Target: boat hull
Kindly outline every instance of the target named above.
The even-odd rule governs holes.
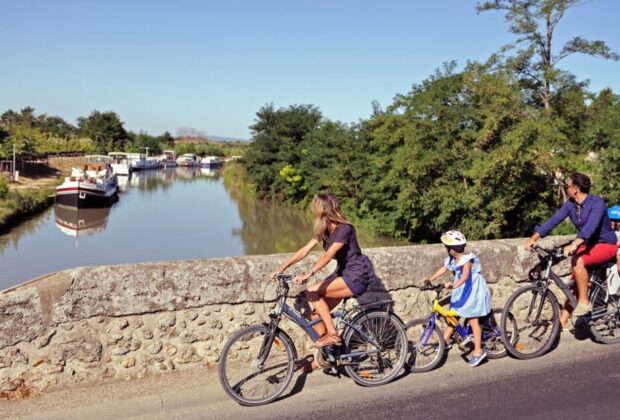
[[[72,186],[59,186],[56,190],[55,200],[56,204],[78,208],[98,208],[111,206],[117,200],[117,192],[116,185],[105,190],[85,187],[81,185],[76,185]]]

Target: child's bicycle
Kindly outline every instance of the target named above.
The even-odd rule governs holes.
[[[443,358],[446,347],[442,331],[437,321],[441,318],[449,325],[455,328],[452,339],[462,353],[467,353],[473,350],[473,336],[469,325],[465,326],[461,324],[455,311],[446,309],[440,304],[440,295],[444,285],[426,285],[419,290],[424,291],[435,291],[435,297],[432,303],[432,312],[424,319],[418,319],[410,321],[406,325],[410,352],[405,367],[412,372],[426,372],[435,368]],[[501,332],[496,321],[500,319],[502,308],[495,308],[485,317],[480,318],[480,324],[482,331],[482,346],[486,350],[488,359],[498,359],[507,355],[507,351],[504,345]],[[511,333],[507,336],[514,336],[516,326],[513,322]]]
[[[266,323],[247,326],[231,336],[221,352],[218,367],[219,380],[226,393],[240,404],[250,406],[266,404],[276,399],[284,392],[291,380],[298,360],[295,344],[288,334],[278,327],[283,315],[303,329],[313,342],[320,337],[311,327],[322,320],[318,319],[309,321],[286,303],[292,276],[279,273],[276,277],[278,284],[278,304]],[[325,346],[316,352],[316,362],[323,367],[343,368],[347,375],[360,385],[369,386],[383,385],[391,381],[403,368],[407,354],[407,343],[404,325],[391,309],[391,301],[379,301],[347,308],[347,299],[343,299],[339,310],[332,313],[337,330],[342,338],[342,346]]]

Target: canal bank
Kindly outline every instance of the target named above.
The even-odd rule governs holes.
[[[0,174],[0,235],[6,234],[10,230],[26,220],[40,214],[54,204],[54,190],[59,181],[61,176],[69,174],[72,166],[77,165],[84,157],[49,157],[46,165],[40,164],[30,165],[20,171],[19,181],[15,183],[9,183],[4,176]],[[2,185],[3,181],[7,183],[5,191]]]

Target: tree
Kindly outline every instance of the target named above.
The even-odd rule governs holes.
[[[42,115],[43,118],[41,119],[40,126],[42,132],[52,135],[52,136],[66,138],[75,135],[77,131],[76,127],[68,123],[62,118],[58,116],[53,116],[49,117]]]
[[[296,201],[304,197],[303,193],[298,187],[304,184],[299,177],[299,164],[301,160],[301,144],[309,133],[318,128],[322,118],[321,112],[315,107],[311,105],[292,105],[287,108],[275,109],[272,103],[261,108],[257,113],[257,118],[255,122],[250,128],[253,133],[253,141],[248,148],[245,158],[245,162],[251,182],[255,184],[258,196],[276,199],[284,199]]]
[[[82,117],[78,118],[78,127],[81,135],[90,138],[99,152],[104,153],[115,150],[122,150],[127,140],[128,135],[123,126],[123,123],[115,112],[110,111],[106,112],[102,112],[95,110],[86,118]]]
[[[573,54],[580,53],[612,60],[618,60],[620,56],[610,50],[604,41],[590,41],[578,36],[573,37],[554,55],[553,44],[555,32],[560,21],[569,9],[583,4],[583,0],[492,0],[478,3],[476,8],[479,13],[492,10],[505,11],[505,18],[509,25],[509,30],[519,37],[515,43],[507,45],[503,50],[513,49],[518,45],[524,45],[523,49],[518,50],[516,56],[509,59],[507,64],[522,76],[523,86],[527,89],[531,89],[540,99],[545,110],[551,111],[551,98],[554,86],[563,75],[557,66],[560,61]]]

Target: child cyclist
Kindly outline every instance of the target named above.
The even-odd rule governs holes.
[[[612,229],[613,229],[618,240],[617,245],[619,248],[617,252],[617,264],[618,270],[620,273],[620,205],[616,205],[609,208],[608,211],[608,216],[610,220]]]
[[[444,261],[444,265],[428,278],[423,280],[429,283],[450,271],[454,274],[454,283],[445,282],[444,287],[453,290],[451,297],[451,308],[460,316],[466,318],[472,330],[474,338],[474,349],[473,356],[468,363],[472,367],[479,365],[487,356],[486,351],[482,349],[482,333],[479,318],[488,315],[491,311],[491,298],[489,290],[481,271],[481,265],[477,256],[472,253],[465,254],[466,238],[460,231],[451,230],[443,234],[440,239],[447,251],[448,255]],[[448,326],[444,334],[444,340],[449,347],[451,344],[451,338],[454,331],[454,327]]]

